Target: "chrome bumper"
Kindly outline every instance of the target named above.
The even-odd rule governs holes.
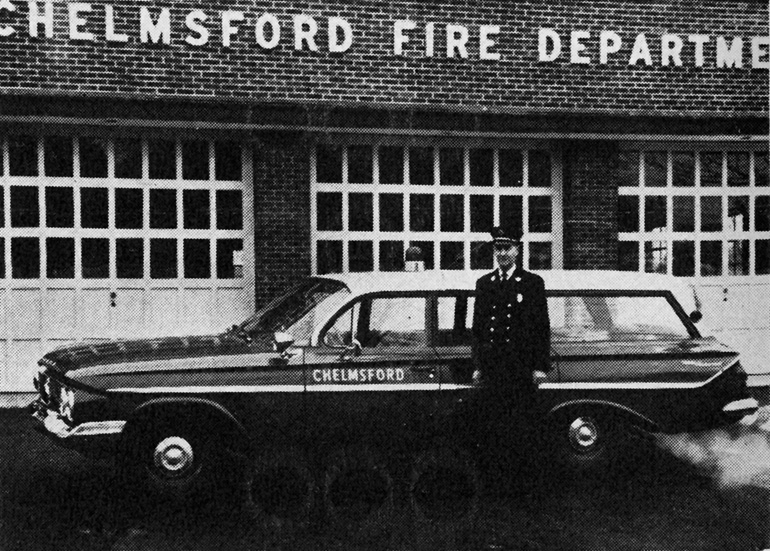
[[[84,439],[91,439],[101,437],[114,437],[120,434],[127,422],[118,420],[87,422],[72,426],[65,422],[58,413],[39,403],[31,405],[33,418],[39,431],[61,441],[71,442]]]
[[[750,425],[755,422],[758,416],[759,405],[756,399],[752,398],[744,398],[746,399],[737,400],[729,403],[722,408],[722,412],[730,418],[740,422],[741,424]]]

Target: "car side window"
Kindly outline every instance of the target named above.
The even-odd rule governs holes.
[[[364,348],[403,348],[422,347],[427,345],[426,314],[426,297],[379,297],[372,299],[371,304],[368,329],[361,343]]]
[[[360,303],[356,303],[351,307],[347,309],[338,317],[327,331],[323,339],[324,345],[332,347],[339,348],[347,346],[351,344],[353,339],[356,335],[356,331],[358,324],[360,309]]]
[[[471,345],[472,339],[473,297],[463,296],[438,296],[438,308],[436,346],[462,346]]]

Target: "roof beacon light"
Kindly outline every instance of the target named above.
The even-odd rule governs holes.
[[[422,249],[417,246],[410,246],[405,253],[405,271],[412,272],[420,272],[425,270],[425,262],[424,264]]]

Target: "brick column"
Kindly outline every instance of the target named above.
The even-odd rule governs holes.
[[[254,145],[255,275],[255,301],[258,308],[310,273],[311,264],[310,245],[310,142],[300,133],[272,133],[259,135]]]
[[[611,142],[598,141],[594,142],[571,142],[565,147],[564,154],[564,265],[565,269],[617,269],[617,252],[618,232],[616,215],[618,202],[618,187],[617,176],[618,154],[617,145]]]

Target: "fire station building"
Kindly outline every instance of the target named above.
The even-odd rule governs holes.
[[[220,332],[305,275],[349,271],[376,272],[403,269],[405,249],[420,245],[429,269],[458,270],[492,268],[487,231],[496,224],[517,224],[524,232],[524,265],[531,270],[588,269],[664,273],[687,280],[697,292],[708,331],[740,349],[751,374],[770,373],[770,184],[768,174],[768,4],[761,0],[689,2],[611,0],[506,2],[502,0],[417,2],[410,0],[223,2],[99,0],[92,2],[1,0],[0,5],[0,390],[8,399],[30,390],[37,359],[47,350],[76,341]]]

